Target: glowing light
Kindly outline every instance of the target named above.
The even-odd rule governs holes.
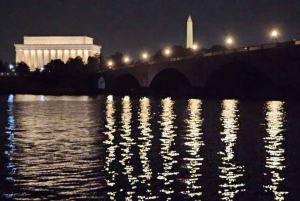
[[[278,35],[279,34],[277,30],[273,30],[272,32],[271,30],[271,36],[272,38],[276,38]]]
[[[237,115],[238,110],[237,106],[238,102],[237,100],[222,100],[222,111],[220,120],[221,120],[223,127],[223,131],[219,134],[221,134],[221,140],[225,146],[225,148],[217,154],[222,155],[222,164],[219,168],[221,172],[219,176],[222,181],[220,187],[219,193],[222,197],[221,200],[232,200],[237,192],[246,190],[244,188],[245,184],[239,180],[244,176],[244,167],[237,165],[234,161],[234,147],[236,143],[237,138],[238,124],[238,113]]]
[[[119,160],[120,164],[123,166],[124,170],[122,173],[126,178],[127,176],[127,181],[130,183],[131,187],[127,192],[128,197],[125,198],[125,200],[133,200],[132,196],[135,194],[135,190],[137,187],[136,182],[137,184],[138,180],[134,174],[134,167],[132,163],[132,159],[133,153],[131,152],[132,148],[136,143],[132,137],[131,133],[132,131],[131,125],[132,117],[132,108],[131,101],[129,96],[125,96],[122,100],[122,109],[121,118],[122,128],[122,132],[120,135],[122,139],[119,145],[121,149],[121,160]]]
[[[165,53],[167,56],[171,54],[171,51],[168,47],[166,50],[165,48]]]
[[[233,43],[234,42],[232,37],[228,37],[226,38],[226,42],[228,45],[232,45]]]
[[[111,68],[113,64],[113,62],[112,61],[108,61],[108,66]]]
[[[186,170],[187,173],[185,178],[181,180],[183,184],[184,183],[186,187],[182,193],[192,198],[196,196],[201,196],[202,194],[201,186],[198,182],[201,178],[202,174],[200,172],[200,167],[202,166],[203,156],[198,152],[204,144],[202,137],[203,134],[202,129],[202,124],[203,120],[201,116],[202,116],[202,111],[201,107],[202,105],[202,101],[198,99],[190,99],[188,102],[189,119],[186,119],[187,126],[186,135],[182,138],[183,142],[186,147],[186,153],[184,154],[182,168]]]
[[[124,62],[127,63],[130,61],[129,57],[127,55],[124,59]]]
[[[107,98],[108,101],[113,101],[113,96],[112,95],[108,95]]]
[[[116,121],[114,117],[115,113],[115,108],[112,94],[107,96],[106,105],[106,115],[107,119],[106,132],[103,133],[107,136],[107,140],[103,142],[108,146],[106,151],[107,155],[105,165],[104,167],[108,174],[107,179],[106,177],[107,186],[115,186],[116,183],[115,178],[117,174],[117,173],[113,167],[112,163],[116,160],[115,153],[115,152],[118,146],[114,143],[114,135],[116,130],[115,127],[115,123]],[[116,190],[112,190],[106,194],[110,195],[109,196],[111,200],[115,200]]]
[[[266,103],[265,112],[266,110],[266,122],[267,120],[266,130],[268,134],[264,139],[265,147],[267,155],[266,162],[266,166],[267,170],[264,175],[268,178],[272,178],[264,186],[264,188],[269,190],[273,192],[275,196],[274,200],[278,201],[285,200],[285,196],[289,192],[280,189],[280,184],[284,179],[282,176],[282,171],[285,167],[284,163],[285,159],[284,154],[285,156],[285,150],[283,146],[283,143],[285,139],[283,131],[285,131],[283,121],[284,123],[285,117],[284,106],[284,102],[278,101],[270,101]]]
[[[9,66],[10,69],[13,69],[14,67],[11,63]]]
[[[145,189],[145,195],[148,195],[146,196],[141,196],[139,200],[146,200],[146,197],[150,197],[152,193],[151,187],[151,183],[150,181],[152,177],[152,172],[150,164],[150,160],[148,157],[149,152],[151,148],[153,135],[151,135],[151,125],[150,121],[151,117],[151,110],[150,99],[144,97],[140,99],[139,121],[140,123],[139,127],[141,135],[137,138],[142,143],[138,145],[140,151],[139,152],[140,157],[143,171],[143,173],[138,176],[140,183],[147,184],[147,189]]]
[[[157,179],[164,181],[164,188],[159,191],[163,193],[168,197],[175,192],[174,183],[175,179],[179,173],[174,168],[178,162],[175,157],[179,155],[172,145],[176,144],[175,143],[175,137],[178,135],[175,133],[174,120],[176,119],[176,115],[174,113],[174,106],[175,102],[170,98],[166,98],[161,101],[162,109],[160,126],[162,134],[161,140],[161,147],[160,154],[163,160],[163,171],[159,173]],[[171,198],[167,197],[166,200],[171,200]]]
[[[148,57],[148,54],[147,53],[143,53],[142,56],[142,57],[145,61]]]
[[[196,44],[195,43],[192,47],[193,50],[197,50],[198,49],[198,45]]]

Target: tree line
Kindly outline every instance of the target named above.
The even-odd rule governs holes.
[[[97,54],[93,56],[88,57],[87,63],[84,63],[83,59],[79,56],[73,58],[69,58],[67,62],[65,63],[59,59],[52,60],[47,64],[40,68],[38,68],[32,73],[37,74],[42,74],[70,76],[75,76],[85,74],[92,74],[109,68],[107,62],[112,60],[114,69],[125,67],[127,65],[138,65],[145,62],[144,60],[140,60],[127,62],[124,61],[124,54],[119,52],[114,53],[116,54],[111,55],[105,59],[102,55]],[[181,46],[174,46],[170,48],[171,53],[167,57],[165,54],[164,49],[159,49],[151,56],[145,61],[150,62],[161,62],[173,58],[194,56],[209,52],[213,52],[226,50],[226,47],[221,45],[215,45],[210,48],[203,48],[199,50],[188,49]],[[8,62],[0,60],[0,72],[16,72],[22,75],[26,75],[30,73],[30,67],[24,62],[15,63],[9,64]]]
[[[79,56],[78,56],[74,58],[69,58],[67,62],[65,63],[59,59],[52,60],[47,64],[40,68],[36,68],[34,72],[32,72],[36,75],[37,74],[50,74],[55,75],[74,76],[82,74],[89,74],[98,72],[100,69],[100,60],[101,56],[99,55],[96,55],[88,57],[87,63],[84,63],[83,59]],[[17,63],[14,62],[10,64],[8,62],[0,60],[0,72],[16,72],[20,74],[21,75],[28,75],[30,72],[30,68],[24,61]]]

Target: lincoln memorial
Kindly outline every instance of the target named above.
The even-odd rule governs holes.
[[[96,54],[100,54],[101,46],[93,44],[93,38],[85,36],[46,36],[32,37],[24,36],[24,44],[15,44],[16,56],[16,61],[17,63],[22,61],[28,64],[32,72],[36,68],[41,68],[52,60],[56,59],[60,59],[65,63],[70,57],[74,58],[78,56],[82,57],[83,61],[87,62],[88,57]]]

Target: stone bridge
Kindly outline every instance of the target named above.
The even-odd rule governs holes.
[[[259,95],[272,92],[275,90],[288,90],[292,88],[294,90],[299,86],[300,66],[300,40],[294,40],[292,41],[268,44],[246,47],[211,53],[205,53],[200,56],[196,56],[191,58],[173,58],[167,61],[158,63],[146,63],[114,70],[109,70],[101,72],[97,75],[98,84],[98,88],[110,92],[122,91],[127,92],[133,91],[139,88],[147,88],[156,93],[180,93],[191,92],[200,94],[206,91],[206,93],[219,95],[242,94],[250,92]]]

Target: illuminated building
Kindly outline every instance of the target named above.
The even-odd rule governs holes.
[[[191,16],[189,16],[187,23],[187,29],[186,48],[193,48],[194,43],[193,42],[193,24]]]
[[[64,63],[70,58],[74,58],[80,56],[85,63],[90,55],[91,56],[96,54],[100,54],[101,50],[101,46],[93,44],[93,38],[85,36],[40,36],[36,37],[28,36],[24,36],[24,44],[15,44],[16,56],[16,61],[17,63],[22,61],[26,63],[30,68],[32,72],[36,68],[41,68],[52,60],[61,59]]]

